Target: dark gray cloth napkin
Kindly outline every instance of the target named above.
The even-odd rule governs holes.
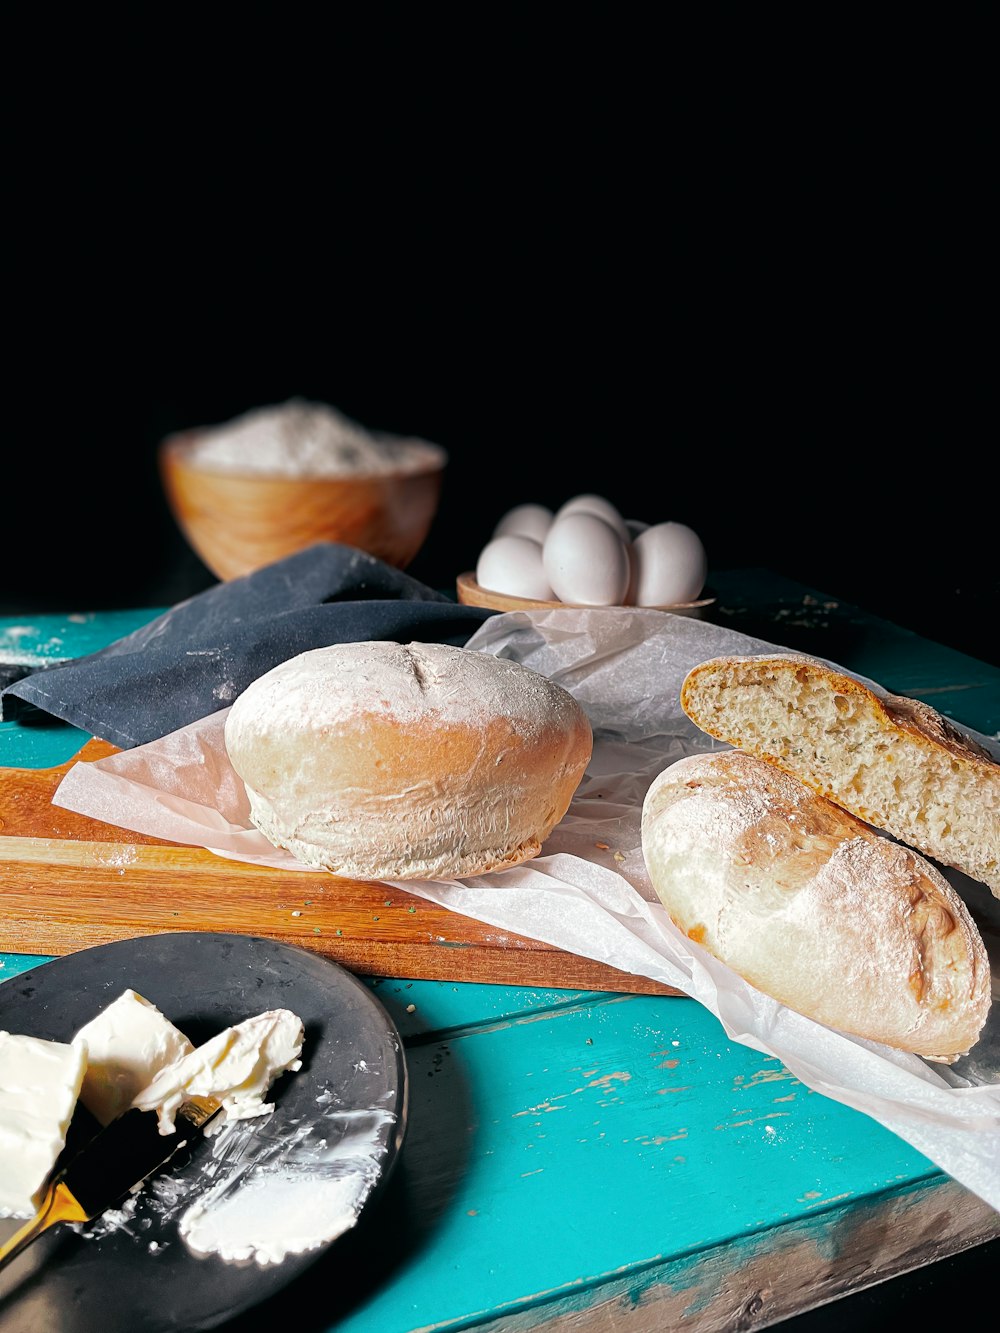
[[[137,630],[93,654],[40,669],[0,689],[0,717],[10,713],[12,699],[21,700],[125,750],[146,743],[230,705],[249,683],[277,664],[305,650],[342,642],[372,640],[440,642],[462,647],[492,611],[458,604],[395,568],[353,547],[332,543],[320,543],[250,574],[222,583],[181,602]]]

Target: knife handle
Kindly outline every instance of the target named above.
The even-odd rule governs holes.
[[[89,1220],[84,1210],[65,1184],[57,1180],[50,1185],[34,1217],[28,1221],[4,1243],[0,1245],[0,1270],[4,1267],[36,1238],[51,1227],[62,1222],[81,1222]]]

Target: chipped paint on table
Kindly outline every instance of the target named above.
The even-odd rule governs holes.
[[[805,1087],[779,1062],[731,1040],[711,1013],[689,998],[369,977],[368,981],[399,1027],[410,1073],[409,1125],[399,1167],[376,1211],[338,1244],[334,1257],[297,1280],[295,1303],[319,1309],[329,1333],[452,1333],[473,1328],[482,1333],[660,1333],[758,1328],[1000,1235],[1000,1216],[876,1121]],[[829,656],[897,691],[925,697],[960,721],[993,735],[1000,724],[1000,671],[772,576],[720,578],[719,620],[787,645]],[[27,726],[1,726],[0,762],[42,767],[65,759],[32,747]],[[2,985],[30,985],[30,969],[43,960],[23,954],[0,955]],[[252,1314],[226,1327],[250,1333],[262,1326]],[[753,585],[753,608],[736,594]],[[100,638],[100,619],[87,632]]]

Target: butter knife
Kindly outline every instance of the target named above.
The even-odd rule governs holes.
[[[117,1203],[201,1132],[222,1107],[221,1100],[190,1096],[176,1112],[174,1131],[161,1135],[156,1111],[128,1110],[107,1125],[51,1178],[35,1215],[0,1246],[0,1270],[42,1233],[62,1222],[88,1222]]]

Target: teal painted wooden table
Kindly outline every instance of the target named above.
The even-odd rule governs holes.
[[[1000,1237],[1000,1215],[880,1124],[803,1086],[777,1061],[731,1041],[713,1015],[689,998],[366,978],[401,1030],[411,1080],[407,1141],[388,1188],[353,1230],[284,1294],[230,1323],[233,1333],[256,1333],[293,1314],[297,1329],[342,1333],[542,1329],[625,1333],[762,1327]],[[733,571],[712,577],[718,599],[712,618],[770,641],[822,654],[991,735],[1000,731],[1000,671],[764,571]],[[158,608],[117,613],[0,621],[0,660],[10,660],[14,642],[23,656],[59,660],[93,650],[152,618]],[[88,737],[62,724],[31,725],[27,720],[0,724],[0,765],[44,768],[68,760]],[[0,953],[3,985],[47,958]]]

